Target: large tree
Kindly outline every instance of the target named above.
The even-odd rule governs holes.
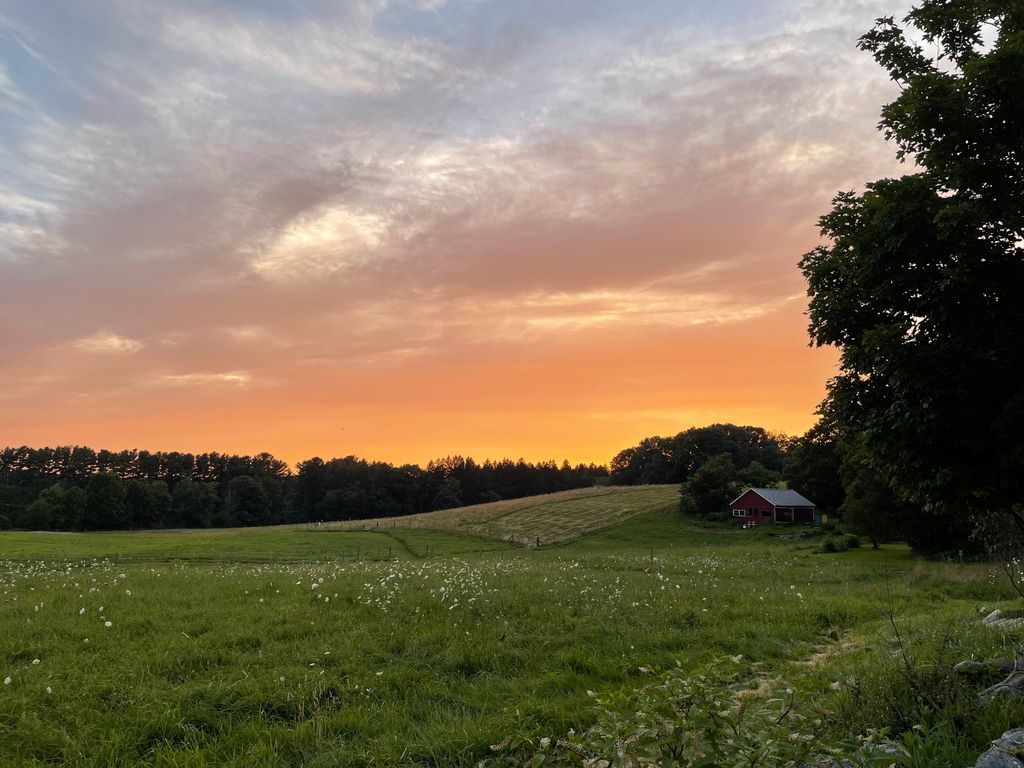
[[[845,429],[863,434],[865,448],[903,496],[937,512],[975,513],[1012,512],[1023,526],[1024,476],[1024,171],[1024,5],[1019,0],[924,0],[900,23],[885,17],[860,42],[901,87],[900,97],[883,108],[880,128],[897,146],[900,158],[916,162],[916,173],[868,184],[865,193],[841,192],[820,224],[827,243],[805,255],[800,265],[809,284],[811,338],[816,345],[834,345],[841,350],[840,374],[831,380],[824,410]]]

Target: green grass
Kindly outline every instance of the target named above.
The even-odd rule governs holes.
[[[126,534],[4,534],[0,539],[0,678],[12,678],[0,691],[0,765],[133,766],[471,766],[493,758],[515,764],[531,751],[527,741],[587,727],[595,715],[588,692],[644,685],[642,667],[693,666],[720,655],[743,655],[758,676],[795,681],[842,716],[830,725],[838,732],[889,717],[900,700],[883,696],[895,657],[885,611],[891,594],[902,626],[925,665],[948,630],[961,656],[1009,651],[1020,637],[980,630],[976,622],[981,610],[1010,604],[1010,591],[983,567],[917,563],[902,545],[815,555],[815,543],[752,531],[693,525],[661,502],[610,527],[564,500],[573,525],[590,518],[589,531],[573,542],[529,550],[475,537],[411,527],[362,533],[287,528]],[[392,560],[338,558],[342,547],[392,548]],[[842,636],[847,653],[804,664]],[[867,701],[854,698],[853,679],[882,690]],[[506,510],[506,517],[527,516],[549,503]],[[499,754],[489,747],[510,738],[513,746]],[[975,740],[1001,725],[994,715]],[[609,502],[600,494],[586,503]]]
[[[428,529],[452,532],[534,545],[539,541],[541,545],[569,541],[598,529],[614,525],[637,515],[677,507],[679,499],[679,485],[632,486],[590,488],[470,506],[441,511],[381,520],[353,521],[326,524],[326,529],[355,530],[368,526]]]
[[[50,532],[0,532],[0,556],[9,559],[67,559],[110,558],[120,561],[156,561],[180,559],[202,561],[237,561],[354,560],[381,560],[423,556],[499,550],[510,548],[502,542],[424,529],[392,529],[384,526],[371,531],[314,530],[303,526],[277,526],[266,528],[236,528],[232,529],[78,533]]]

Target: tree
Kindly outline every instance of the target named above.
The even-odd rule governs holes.
[[[164,523],[170,509],[172,498],[166,482],[162,481],[129,480],[126,489],[129,525],[134,528],[151,528],[159,526]]]
[[[324,520],[336,520],[357,519],[369,516],[367,512],[367,502],[366,493],[357,485],[352,484],[341,488],[336,488],[327,492],[315,507],[316,518]]]
[[[730,454],[722,453],[707,460],[680,488],[681,499],[680,504],[681,512],[702,517],[726,516],[728,504],[739,494],[739,484],[736,469]]]
[[[844,501],[844,489],[840,474],[841,454],[837,439],[824,425],[818,424],[803,436],[795,440],[786,454],[782,470],[782,476],[789,486],[814,502],[824,513],[835,513]]]
[[[55,484],[40,492],[37,498],[26,510],[24,524],[28,528],[38,530],[64,530],[80,528],[86,503],[86,493],[78,487]]]
[[[898,536],[901,530],[903,503],[894,492],[884,475],[873,465],[870,456],[861,445],[847,451],[841,465],[841,474],[846,497],[839,509],[842,518],[855,532],[868,537],[875,549],[882,543]]]
[[[92,476],[86,484],[86,498],[83,525],[86,529],[99,530],[122,529],[128,526],[128,510],[125,486],[120,476],[112,473],[100,473]]]
[[[234,478],[229,482],[224,512],[225,516],[223,522],[229,525],[252,526],[271,524],[273,510],[272,501],[260,479],[245,475]]]
[[[748,466],[738,472],[737,477],[741,485],[764,488],[769,487],[774,487],[781,479],[781,474],[777,471],[767,469],[760,461],[752,461]]]
[[[219,503],[217,493],[209,483],[195,482],[187,477],[176,485],[172,494],[170,518],[169,525],[188,528],[210,528]]]
[[[1024,344],[1024,107],[1024,4],[1002,0],[924,0],[905,19],[936,55],[927,55],[892,18],[883,18],[860,42],[901,86],[901,95],[883,109],[880,127],[896,143],[900,159],[914,158],[920,172],[868,184],[865,193],[841,192],[820,224],[828,243],[805,255],[801,263],[810,298],[810,332],[813,343],[840,348],[840,373],[831,380],[823,410],[849,432],[861,432],[871,461],[885,472],[902,497],[921,503],[926,514],[983,514],[1010,509],[1023,529],[1024,461]]]
[[[461,488],[458,479],[450,478],[443,483],[432,500],[431,509],[437,511],[462,506]]]

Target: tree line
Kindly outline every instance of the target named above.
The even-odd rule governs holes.
[[[584,487],[607,481],[608,469],[602,465],[503,460],[479,462],[456,455],[432,461],[425,467],[373,462],[351,456],[326,460],[316,457],[300,462],[295,473],[285,462],[265,452],[254,456],[206,453],[93,450],[84,446],[24,447],[0,449],[0,528],[55,530],[99,530],[180,527],[192,528],[261,525],[395,516]]]

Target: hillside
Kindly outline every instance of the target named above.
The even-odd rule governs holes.
[[[416,528],[504,540],[531,546],[538,542],[542,544],[569,541],[610,526],[637,515],[674,506],[678,503],[678,485],[673,485],[589,488],[393,518],[333,522],[315,526],[317,530],[336,531],[358,531],[381,528]]]

